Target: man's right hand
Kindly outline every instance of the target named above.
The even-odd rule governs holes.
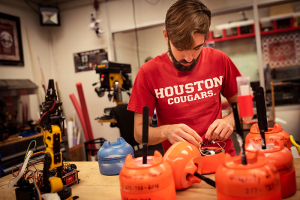
[[[175,124],[171,125],[164,125],[157,127],[150,127],[149,126],[148,145],[154,145],[162,142],[166,140],[167,140],[172,144],[177,143],[175,142],[185,141],[189,142],[199,148],[201,148],[202,138],[198,135],[196,131],[195,131],[185,124]],[[142,144],[142,131],[143,119],[143,115],[139,113],[135,113],[134,118],[134,135],[135,139],[138,143]],[[151,120],[151,116],[149,116],[149,125]]]
[[[198,135],[196,131],[195,131],[185,124],[175,124],[173,125],[164,125],[167,126],[164,131],[163,133],[167,139],[171,144],[182,141],[187,141],[194,145],[198,148],[201,148],[202,138]]]

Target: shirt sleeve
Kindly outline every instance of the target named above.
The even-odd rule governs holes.
[[[236,77],[241,76],[241,74],[235,65],[229,57],[225,54],[223,54],[223,58],[225,67],[225,74],[221,92],[224,97],[228,99],[229,98],[233,96],[238,93],[237,86]]]
[[[152,116],[154,115],[154,110],[156,103],[155,97],[149,85],[146,74],[142,66],[139,70],[135,79],[131,94],[128,105],[127,109],[138,113],[142,113],[143,109],[144,106],[148,106],[149,110],[149,115]]]

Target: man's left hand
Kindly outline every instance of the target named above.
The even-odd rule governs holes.
[[[233,119],[230,119],[234,116],[230,116],[231,114],[222,119],[218,119],[213,122],[209,127],[205,135],[205,137],[206,139],[212,141],[210,140],[224,141],[231,135],[234,129],[234,123]]]

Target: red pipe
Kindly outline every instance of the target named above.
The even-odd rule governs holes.
[[[88,133],[86,129],[85,123],[82,111],[78,102],[74,94],[71,94],[69,95],[76,110],[82,126],[83,131],[85,136],[85,140],[88,141],[90,140],[89,137]]]
[[[92,130],[89,116],[87,108],[86,103],[84,96],[82,85],[82,84],[83,83],[79,82],[77,83],[76,84],[76,85],[79,97],[82,110],[82,111],[84,118],[86,126],[87,131],[89,136],[89,140],[94,140],[93,134]]]

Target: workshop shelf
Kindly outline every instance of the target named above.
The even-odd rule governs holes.
[[[225,41],[239,39],[243,38],[254,37],[255,35],[255,30],[254,23],[250,24],[242,24],[239,22],[234,22],[236,23],[228,24],[228,26],[223,25],[218,26],[219,28],[222,27],[222,37],[220,38],[214,38],[213,31],[209,31],[208,40],[206,40],[206,43],[220,42]],[[290,19],[290,26],[285,28],[278,28],[277,20],[272,20],[270,17],[270,21],[271,19],[273,23],[273,27],[272,30],[260,31],[260,35],[266,35],[284,32],[294,31],[296,30],[300,30],[300,25],[294,27],[294,18],[292,17],[288,19]],[[243,27],[244,26],[252,26],[252,32],[243,34],[241,32],[241,27]],[[236,33],[235,35],[227,36],[226,31],[227,30],[231,28],[236,28]],[[253,21],[252,19],[251,22]]]

